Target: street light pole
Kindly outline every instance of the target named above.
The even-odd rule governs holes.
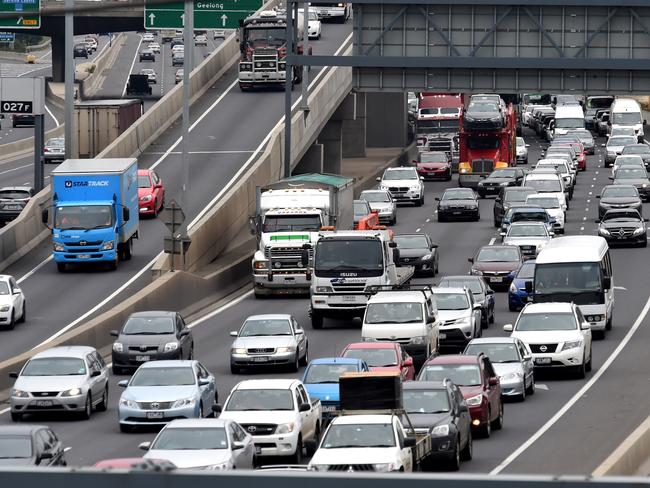
[[[73,13],[74,5],[74,0],[65,0],[65,9],[66,7],[64,32],[65,36],[64,44],[65,54],[64,71],[65,93],[65,109],[64,113],[65,117],[65,158],[69,159],[75,156],[74,135],[74,92],[75,68],[73,56],[74,40],[74,17]]]
[[[182,121],[182,185],[180,199],[180,204],[181,208],[187,206],[187,187],[189,183],[189,141],[190,115],[190,74],[193,67],[193,57],[194,41],[193,37],[194,11],[194,0],[185,0],[184,7],[184,46],[183,79],[183,98]]]

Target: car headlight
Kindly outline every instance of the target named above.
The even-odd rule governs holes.
[[[53,248],[55,252],[63,252],[65,249],[63,244],[62,243],[54,242],[53,244]]]
[[[410,190],[415,191],[419,190],[420,188],[420,186],[418,185],[414,185],[410,187]]]
[[[645,184],[644,182],[642,185],[643,188],[646,188],[647,186],[646,182]]]
[[[253,265],[254,269],[258,270],[263,269],[267,269],[268,267],[268,261],[264,260],[256,261],[258,260],[256,260]]]
[[[599,227],[599,233],[603,235],[610,235],[610,232],[606,229],[601,227],[600,229]]]
[[[11,308],[10,305],[3,305],[1,306],[0,307],[0,312],[8,312],[10,309]]]
[[[109,250],[113,249],[114,245],[114,241],[112,240],[105,242],[102,247],[102,250]]]
[[[212,470],[216,471],[227,470],[231,469],[231,464],[230,462],[226,462],[224,463],[207,466],[203,469],[208,470]]]
[[[463,174],[468,173],[468,169],[466,168],[462,168],[458,171]]]
[[[581,340],[577,340],[573,341],[568,341],[564,343],[562,350],[563,351],[571,349],[578,348],[582,347],[583,341]]]
[[[78,396],[82,393],[80,388],[73,388],[63,392],[61,395],[63,397],[71,397]]]
[[[523,376],[521,373],[517,372],[510,372],[510,373],[503,374],[505,375],[499,377],[502,382],[512,381],[521,379]]]
[[[122,343],[116,342],[113,345],[113,351],[120,353],[123,352],[124,348]]]
[[[178,349],[178,342],[169,342],[164,345],[164,352],[174,351],[174,350]]]
[[[292,346],[293,347],[279,347],[276,349],[277,353],[284,353],[295,352],[296,350],[296,348]]]
[[[287,434],[293,432],[295,426],[293,422],[289,422],[291,423],[279,424],[276,430],[276,434]]]
[[[252,71],[252,64],[250,63],[240,63],[239,67],[240,69],[240,71]]]
[[[420,259],[424,260],[428,260],[432,259],[433,256],[432,253],[427,253],[429,254],[426,254]]]
[[[152,200],[152,195],[145,195],[140,198],[140,202],[148,202]]]
[[[279,63],[278,64],[278,70],[281,71],[286,71],[286,64],[285,62],[281,62]]]
[[[427,343],[426,342],[427,336],[416,336],[411,339],[411,344],[419,344],[419,345]]]
[[[443,424],[445,425],[440,425],[433,428],[431,432],[431,435],[436,436],[444,436],[448,435],[450,430],[448,424]]]
[[[509,292],[512,293],[517,293],[518,291],[517,287],[513,284],[515,283],[511,283],[509,288]]]
[[[475,269],[471,269],[470,272],[473,275],[481,275],[483,274],[481,270]]]
[[[11,396],[14,397],[22,398],[26,398],[30,396],[28,392],[22,390],[16,389],[12,389]]]
[[[119,404],[121,406],[134,409],[139,409],[139,405],[134,401],[127,399],[121,398]]]
[[[180,399],[175,401],[172,405],[171,408],[176,408],[189,407],[193,406],[196,400],[193,396],[190,398]]]
[[[375,471],[378,472],[387,472],[394,471],[397,469],[399,469],[395,463],[377,463],[379,464],[374,464],[372,465]]]
[[[474,396],[467,399],[466,402],[468,406],[476,406],[481,404],[483,399],[482,393]]]
[[[638,236],[636,235],[640,235],[646,232],[644,228],[643,227],[639,227],[633,231],[633,235]]]
[[[241,355],[242,354],[246,354],[246,349],[244,348],[232,348],[231,351],[232,354],[237,354]]]
[[[331,293],[333,292],[333,288],[330,286],[317,286],[316,289],[316,293]]]

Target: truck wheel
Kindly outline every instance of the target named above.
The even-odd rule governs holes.
[[[66,263],[60,262],[59,262],[55,264],[57,264],[57,270],[62,273],[66,271]]]
[[[132,248],[133,242],[132,244],[132,239],[130,239],[124,244],[123,249],[123,255],[122,260],[126,261],[130,260],[132,256]]]
[[[324,320],[322,316],[315,311],[313,309],[311,315],[311,320],[312,328],[318,330],[323,328],[323,324]]]

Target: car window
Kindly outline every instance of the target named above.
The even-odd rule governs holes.
[[[302,403],[309,403],[308,396],[308,395],[303,386],[301,385],[299,385],[297,389],[302,399]]]
[[[98,352],[94,352],[94,357],[96,362],[100,369],[102,369],[107,366],[104,360]]]
[[[50,437],[46,434],[45,430],[39,430],[36,435],[37,439],[37,443],[42,447],[43,451],[51,451],[53,447]]]
[[[404,434],[402,428],[401,429],[399,425],[396,426],[398,445],[401,447],[405,446],[404,445]]]
[[[88,368],[91,373],[94,371],[100,371],[101,369],[96,361],[93,356],[93,354],[89,354],[86,356],[86,360],[88,367]]]
[[[295,399],[296,408],[300,408],[298,407],[303,403],[300,392],[299,392],[297,388],[294,393]]]

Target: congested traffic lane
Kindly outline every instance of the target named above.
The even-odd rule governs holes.
[[[133,260],[121,264],[116,272],[107,272],[100,268],[91,268],[63,274],[58,273],[53,263],[45,261],[50,254],[51,244],[49,239],[4,272],[19,278],[28,276],[21,284],[28,301],[30,313],[26,324],[11,331],[2,331],[3,342],[0,346],[0,361],[30,349],[72,323],[81,323],[80,317],[88,318],[110,306],[111,301],[130,295],[150,280],[148,270],[161,249],[166,228],[158,219],[141,221],[139,239],[135,242]],[[283,115],[284,92],[267,90],[243,93],[236,87],[236,67],[211,87],[192,109],[192,121],[202,117],[190,134],[189,191],[183,208],[188,221],[192,220],[234,176],[248,159],[259,153],[269,132]],[[183,180],[179,139],[181,132],[181,125],[179,120],[139,157],[139,166],[156,168],[166,187],[167,202],[171,198],[180,199],[179,189]],[[343,25],[329,25],[324,28],[324,40],[314,42],[314,52],[335,53],[350,34],[351,26],[349,22]],[[60,290],[65,290],[69,300],[60,300]],[[310,77],[312,81],[320,70],[312,69]],[[296,89],[293,94],[294,100],[300,95],[300,91]]]

